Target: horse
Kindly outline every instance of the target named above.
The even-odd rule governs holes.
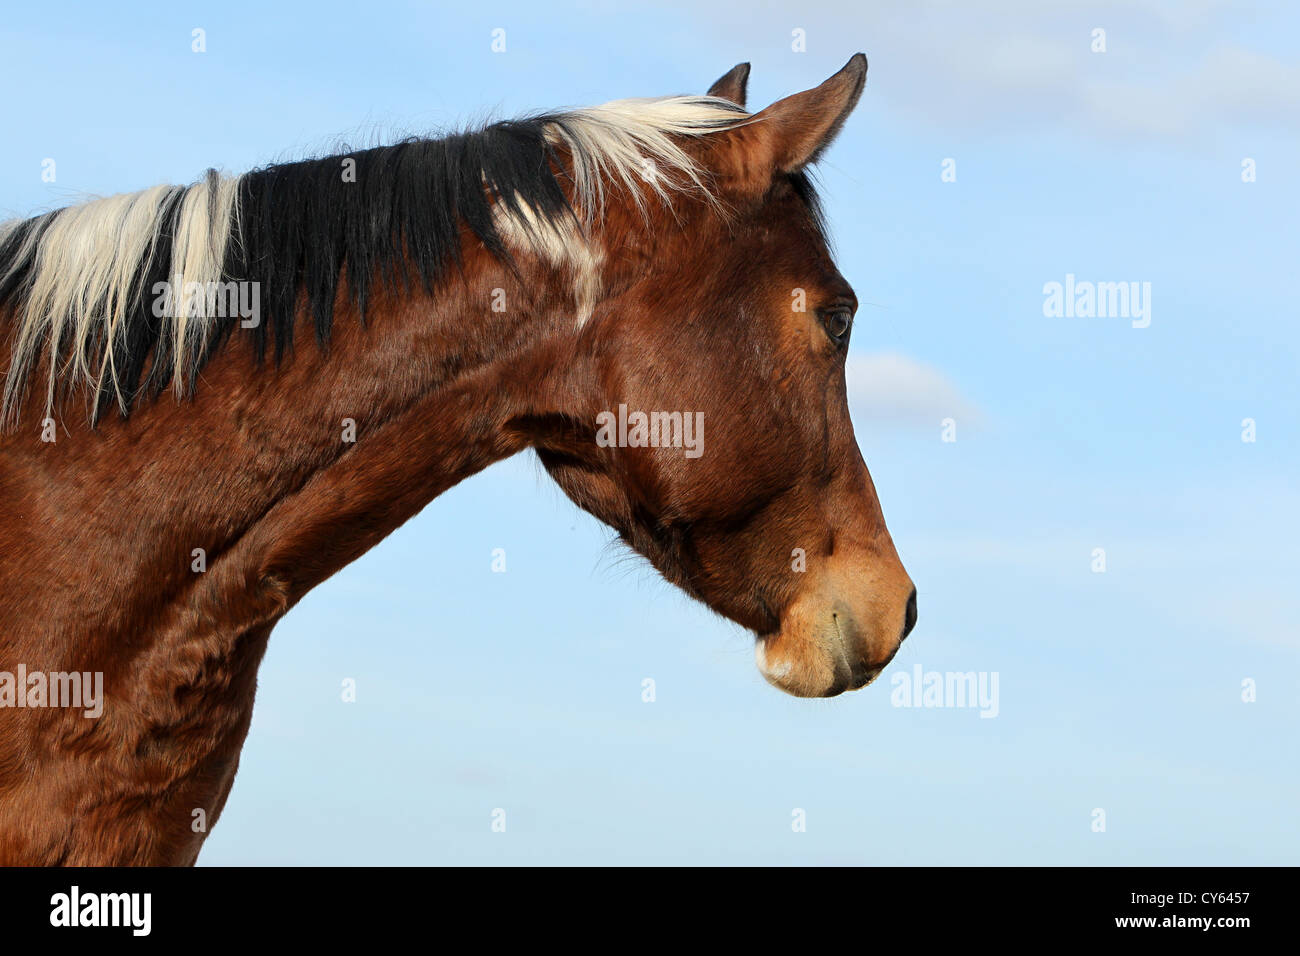
[[[916,591],[899,558],[849,418],[843,367],[858,300],[829,253],[826,221],[809,173],[861,98],[868,64],[860,53],[824,83],[752,113],[746,109],[747,63],[730,70],[704,94],[635,99],[487,124],[477,130],[294,162],[90,201],[0,226],[0,360],[6,364],[0,454],[0,704],[0,863],[39,865],[192,865],[229,795],[254,706],[256,674],[273,627],[311,589],[366,552],[445,490],[501,459],[531,448],[562,491],[684,592],[753,633],[756,663],[765,680],[793,696],[828,697],[872,683],[916,624]]]

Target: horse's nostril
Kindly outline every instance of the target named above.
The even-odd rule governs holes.
[[[918,616],[917,601],[917,593],[914,586],[908,601],[905,614],[905,621],[900,641],[906,639],[913,629],[917,621]]]

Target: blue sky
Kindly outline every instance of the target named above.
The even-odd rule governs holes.
[[[567,502],[529,455],[503,463],[446,494],[371,553],[315,591],[276,629],[263,667],[255,719],[231,799],[201,863],[871,863],[1297,864],[1300,854],[1295,808],[1300,797],[1300,597],[1296,266],[1300,155],[1300,17],[1283,6],[1251,3],[737,4],[702,5],[307,3],[20,4],[0,24],[1,213],[27,214],[93,195],[194,180],[209,165],[229,170],[523,112],[632,96],[702,91],[735,62],[752,61],[751,106],[818,84],[860,49],[871,62],[865,97],[819,170],[841,268],[863,302],[850,355],[851,410],[897,546],[919,590],[920,625],[873,687],[826,702],[787,699],[761,681],[748,635],[682,596],[609,544],[611,533]],[[1151,320],[1045,317],[1043,286],[1066,278],[1151,283]],[[999,710],[893,707],[892,679],[914,669],[998,673]],[[957,420],[957,441],[941,442],[941,419]],[[507,572],[491,572],[492,549],[506,549]],[[506,30],[506,53],[490,51],[492,29]],[[343,679],[357,681],[357,702],[340,701]],[[206,53],[191,52],[193,28],[206,30]],[[56,183],[40,180],[45,158],[57,161]],[[1242,442],[1244,418],[1255,419],[1258,440]],[[1094,28],[1105,29],[1106,52],[1092,53]],[[1106,572],[1093,573],[1093,549],[1105,549]],[[941,181],[943,160],[955,160],[956,182]],[[505,810],[506,832],[491,831],[494,809]]]

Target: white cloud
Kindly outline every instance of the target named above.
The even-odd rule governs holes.
[[[1116,12],[1097,17],[1107,28],[1107,53],[1092,53],[1090,32],[1076,19],[1044,12],[1037,16],[989,17],[949,23],[947,29],[917,45],[910,30],[893,37],[901,46],[876,59],[896,74],[880,85],[882,96],[909,115],[941,126],[990,131],[1043,130],[1060,126],[1105,139],[1138,137],[1171,143],[1197,140],[1232,127],[1266,127],[1294,132],[1300,128],[1300,65],[1220,40],[1213,26],[1176,28],[1168,23]]]
[[[896,352],[850,354],[845,367],[851,416],[856,424],[864,425],[918,426],[937,429],[942,420],[951,417],[964,424],[979,424],[981,414],[938,369]]]
[[[1285,129],[1300,130],[1300,66],[1285,64],[1269,56],[1235,46],[1222,46],[1211,50],[1195,69],[1181,72],[1165,82],[1142,86],[1129,82],[1092,83],[1085,90],[1085,106],[1093,122],[1113,133],[1137,133],[1159,138],[1182,138],[1222,126],[1266,124]]]

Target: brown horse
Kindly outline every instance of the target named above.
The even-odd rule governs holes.
[[[273,626],[312,588],[379,542],[443,491],[495,461],[532,447],[571,500],[609,525],[675,585],[755,633],[757,665],[772,684],[797,696],[831,696],[873,681],[916,621],[915,591],[898,558],[849,420],[843,364],[857,299],[832,261],[806,168],[827,148],[862,93],[867,61],[859,54],[827,82],[752,114],[744,110],[747,64],[728,72],[706,95],[623,101],[385,147],[94,201],[0,227],[0,361],[7,361],[0,480],[0,862],[11,864],[192,864],[228,796],[253,709],[257,669]]]

